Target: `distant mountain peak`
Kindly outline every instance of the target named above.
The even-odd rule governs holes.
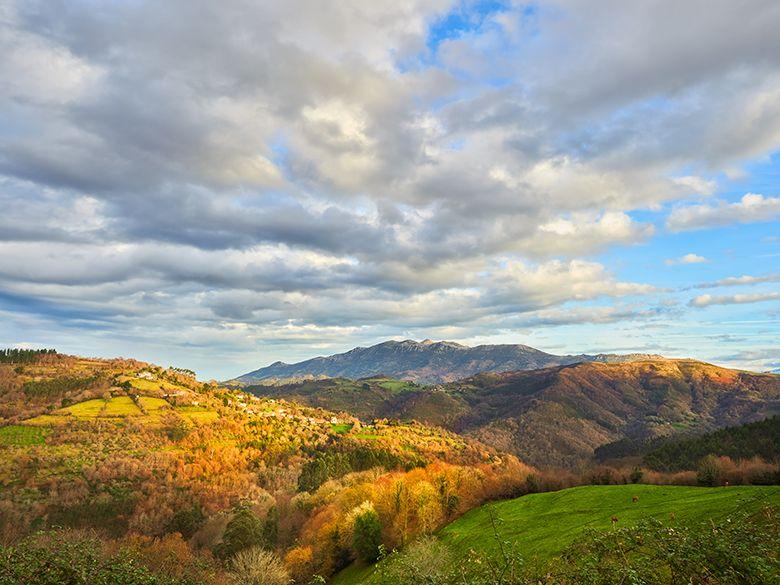
[[[312,377],[336,377],[359,379],[383,374],[394,378],[425,383],[443,383],[465,378],[484,372],[502,372],[534,369],[583,362],[618,362],[660,358],[643,354],[627,355],[602,354],[592,355],[554,355],[523,344],[482,345],[471,347],[450,341],[436,341],[429,339],[418,341],[407,339],[402,341],[390,340],[368,347],[356,347],[346,352],[307,360],[291,364],[278,361],[272,364],[236,378],[236,382],[247,384],[270,380]]]

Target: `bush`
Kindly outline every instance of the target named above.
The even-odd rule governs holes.
[[[376,562],[380,555],[381,535],[381,525],[379,517],[372,504],[365,502],[358,507],[354,516],[353,543],[353,547],[359,559],[367,563],[371,563]]]
[[[287,585],[291,583],[291,579],[280,559],[273,553],[258,547],[253,547],[238,552],[230,563],[230,581],[236,585]]]
[[[721,470],[720,464],[717,457],[709,455],[702,459],[698,467],[697,474],[697,483],[702,486],[715,486],[719,485]]]
[[[0,547],[0,585],[30,584],[41,585],[85,585],[194,585],[194,581],[179,579],[155,573],[142,566],[131,550],[121,549],[113,554],[105,549],[101,541],[92,534],[80,531],[60,530],[36,533],[12,547]]]
[[[464,582],[460,567],[454,562],[450,550],[442,543],[438,541],[433,537],[425,537],[407,546],[401,555],[394,553],[378,566],[379,582],[383,584],[404,585],[416,585],[420,583],[431,585],[446,585]]]
[[[657,520],[650,520],[633,527],[620,529],[606,533],[592,532],[566,550],[559,561],[551,564],[550,583],[652,583],[662,585],[681,583],[707,584],[716,583],[723,585],[775,583],[780,576],[777,542],[780,537],[780,523],[768,509],[755,516],[739,515],[716,524],[704,523],[692,526],[666,526]]]

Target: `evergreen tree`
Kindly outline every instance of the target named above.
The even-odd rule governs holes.
[[[356,553],[359,559],[367,563],[372,563],[377,561],[380,553],[381,537],[381,525],[378,514],[369,502],[365,502],[358,509],[354,517],[353,546]]]

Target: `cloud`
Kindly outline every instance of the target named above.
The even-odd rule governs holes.
[[[689,302],[690,306],[701,308],[714,305],[723,305],[740,304],[762,302],[780,300],[780,292],[766,292],[768,293],[744,294],[740,294],[716,296],[707,294],[697,296]]]
[[[671,206],[668,228],[675,231],[776,217],[778,198],[748,195],[738,203],[712,202],[681,206],[693,196],[709,196],[721,187],[716,179],[780,148],[780,15],[774,2],[754,0],[746,7],[722,0],[699,4],[544,1],[533,6],[507,3],[472,14],[473,5],[444,0],[314,2],[310,0],[211,3],[196,1],[95,3],[75,0],[64,3],[7,1],[0,12],[0,293],[16,315],[13,331],[28,328],[72,340],[62,329],[74,322],[132,340],[142,352],[159,337],[167,348],[212,342],[228,356],[259,344],[329,343],[394,335],[416,326],[486,335],[501,323],[552,325],[566,319],[619,320],[647,314],[665,291],[651,284],[621,277],[611,254],[621,247],[645,244],[657,236],[651,212]],[[463,27],[445,30],[453,11],[463,16]],[[101,333],[92,333],[96,348],[106,346]],[[594,302],[613,303],[614,309],[591,307]]]
[[[701,256],[694,253],[689,253],[679,257],[665,260],[665,264],[670,266],[677,265],[681,265],[703,263],[710,262],[706,257]]]
[[[675,232],[723,226],[738,223],[747,223],[771,221],[780,215],[780,197],[767,197],[757,194],[748,193],[738,202],[728,204],[722,200],[715,205],[705,204],[674,208],[667,219],[667,228]]]
[[[765,283],[780,282],[780,273],[770,274],[761,276],[745,275],[725,278],[716,281],[698,284],[695,288],[712,288],[728,286],[753,285]]]

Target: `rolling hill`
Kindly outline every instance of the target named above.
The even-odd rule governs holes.
[[[315,491],[323,484],[350,473],[374,469],[409,471],[432,463],[492,466],[502,461],[495,451],[471,439],[421,424],[364,424],[350,416],[272,399],[258,398],[236,390],[203,383],[182,372],[132,360],[102,360],[59,355],[45,355],[32,362],[0,363],[0,541],[22,534],[35,527],[57,526],[98,529],[116,537],[129,532],[158,537],[173,530],[182,515],[195,514],[198,518],[187,538],[203,525],[213,539],[217,527],[241,501],[275,507],[281,513],[298,492]],[[294,537],[296,527],[279,528],[280,540]],[[306,518],[299,512],[299,525]]]
[[[289,384],[247,386],[247,390],[258,395],[290,399],[313,406],[350,412],[366,420],[381,418],[412,419],[438,425],[475,438],[500,450],[516,454],[523,460],[540,467],[574,467],[592,459],[596,447],[624,439],[643,441],[679,433],[699,433],[763,419],[780,412],[780,376],[736,371],[692,360],[653,359],[620,363],[587,362],[529,371],[481,374],[467,380],[431,387],[379,378],[354,381],[344,379],[310,380]]]
[[[264,381],[287,380],[298,378],[340,377],[352,379],[381,376],[424,383],[441,383],[462,379],[484,372],[501,372],[534,369],[583,362],[618,362],[660,357],[641,354],[616,355],[612,354],[558,356],[541,351],[525,345],[483,345],[472,347],[445,341],[438,342],[405,340],[401,341],[389,341],[369,347],[358,347],[344,353],[323,357],[318,357],[293,364],[278,362],[240,376],[229,382],[236,384],[250,384]]]
[[[485,564],[485,560],[501,554],[499,548],[504,547],[520,557],[527,566],[542,566],[564,552],[567,547],[586,536],[586,529],[604,533],[619,527],[632,526],[649,519],[655,519],[672,527],[678,531],[682,528],[705,522],[717,523],[737,514],[756,512],[767,506],[780,507],[780,487],[703,488],[675,486],[628,485],[624,486],[587,486],[540,494],[533,494],[474,509],[437,532],[433,541],[423,545],[435,554],[422,563],[415,555],[421,547],[413,545],[407,550],[391,556],[374,567],[355,565],[342,572],[333,580],[333,585],[371,585],[390,582],[398,583],[417,582],[445,583],[448,571],[460,574],[475,568],[475,551],[479,551],[480,559],[476,567]],[[418,566],[416,580],[399,578],[407,564]]]

